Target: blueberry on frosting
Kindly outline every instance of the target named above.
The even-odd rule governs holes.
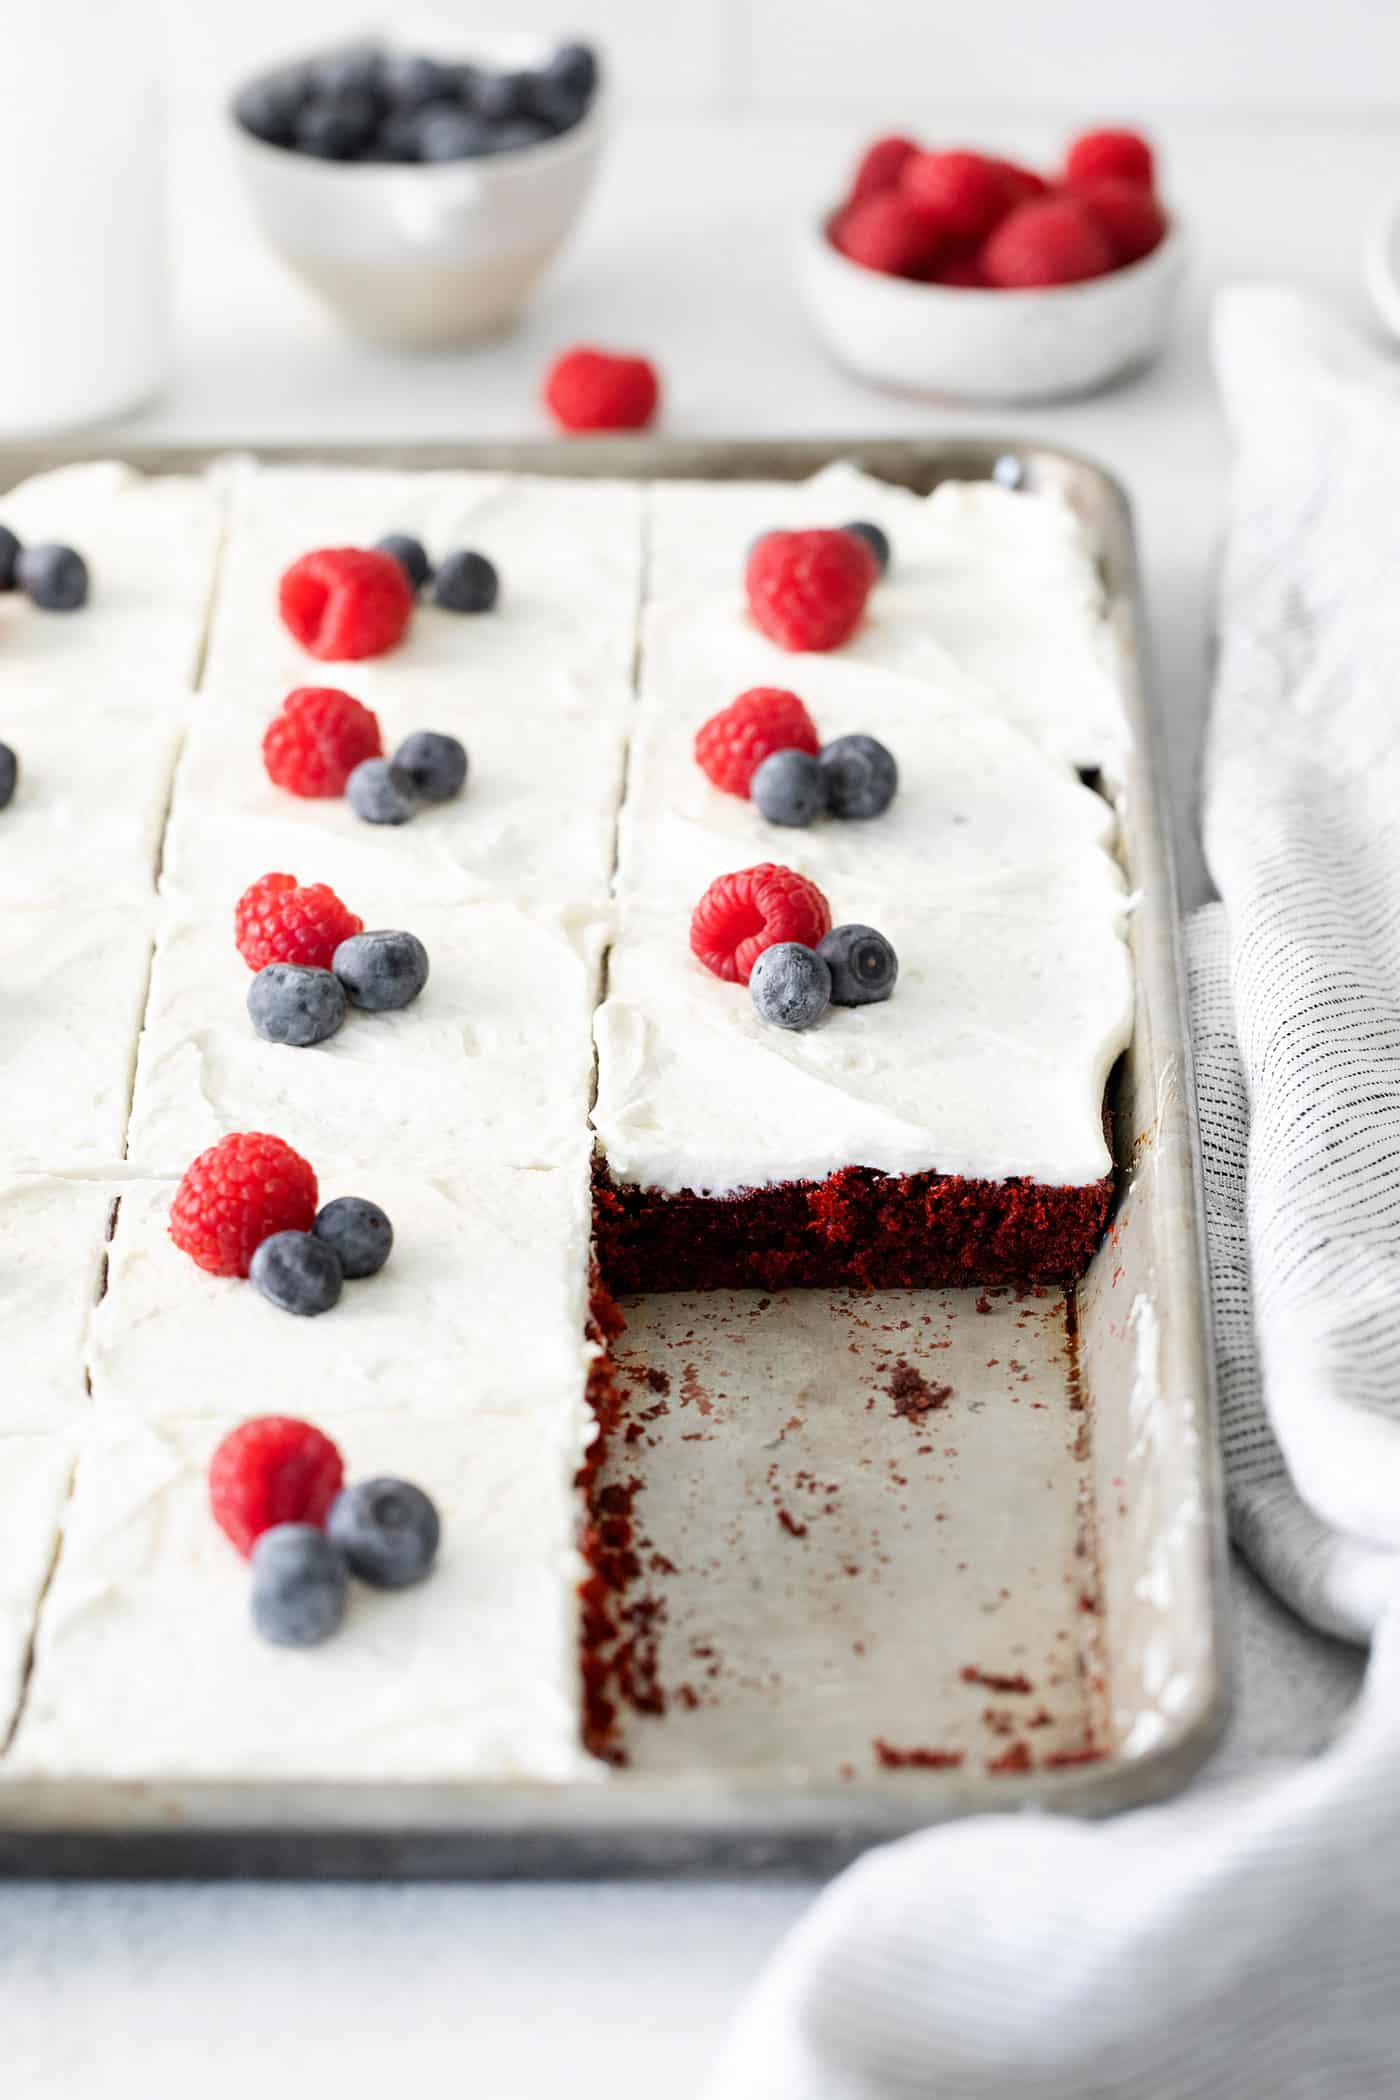
[[[818,760],[825,784],[827,809],[837,818],[868,820],[883,813],[894,797],[898,782],[898,769],[892,753],[875,738],[860,733],[840,737],[822,748]]]
[[[860,520],[850,522],[843,528],[849,533],[864,541],[873,553],[882,577],[887,574],[890,562],[891,550],[888,536],[880,526],[872,521]]]
[[[393,762],[380,757],[367,759],[359,763],[350,774],[346,788],[347,799],[355,812],[362,820],[379,825],[401,825],[417,814],[418,798],[412,779]]]
[[[439,566],[431,586],[432,601],[442,608],[465,614],[483,613],[495,607],[499,590],[499,581],[496,569],[484,555],[470,550],[460,550],[448,554]]]
[[[829,969],[831,1002],[840,1005],[859,1005],[886,1000],[891,994],[898,974],[898,961],[890,941],[875,929],[858,923],[836,926],[821,939],[817,951]]]
[[[375,550],[388,554],[397,561],[406,574],[415,592],[419,591],[428,580],[431,572],[429,557],[421,541],[408,534],[392,533],[375,542]]]
[[[311,1524],[287,1523],[272,1526],[260,1534],[252,1549],[252,1616],[258,1632],[272,1644],[302,1648],[319,1644],[337,1632],[344,1615],[348,1591],[348,1569],[344,1555],[322,1530]]]
[[[766,821],[789,827],[806,827],[823,810],[826,801],[825,784],[818,760],[798,748],[772,752],[754,771],[750,784],[750,798]]]
[[[349,1196],[333,1199],[318,1212],[312,1227],[313,1234],[335,1252],[346,1280],[359,1280],[377,1273],[386,1263],[393,1244],[393,1228],[387,1215],[378,1205],[364,1198]]]
[[[16,566],[21,550],[21,543],[16,535],[7,527],[0,525],[0,591],[7,591],[16,588]]]
[[[42,610],[64,612],[79,608],[86,602],[89,586],[88,570],[82,556],[70,547],[52,542],[20,549],[15,561],[14,572],[17,583],[35,605]]]
[[[831,1001],[831,973],[821,953],[799,942],[778,942],[762,951],[754,965],[750,978],[750,992],[755,1010],[763,1020],[788,1030],[803,1030],[816,1024]]]
[[[258,1245],[250,1262],[249,1278],[261,1294],[284,1311],[312,1317],[333,1308],[340,1299],[343,1283],[341,1264],[333,1248],[309,1232],[289,1230],[274,1233]]]
[[[440,1520],[430,1497],[412,1483],[387,1476],[352,1484],[340,1492],[327,1515],[326,1535],[356,1576],[376,1588],[398,1589],[422,1579],[432,1566],[440,1539]]]
[[[468,769],[468,754],[460,741],[450,735],[428,731],[418,731],[406,738],[394,754],[392,763],[395,770],[407,775],[420,799],[435,802],[450,800],[462,791]]]
[[[429,960],[424,946],[413,934],[399,930],[372,930],[349,937],[336,948],[332,966],[353,1005],[370,1012],[402,1009],[420,994],[429,976]]]
[[[0,741],[0,809],[7,807],[14,797],[18,779],[18,759],[12,748]]]
[[[344,987],[330,970],[274,961],[261,968],[250,983],[247,999],[248,1012],[256,1032],[267,1041],[293,1047],[306,1047],[326,1040],[340,1028],[347,1014],[347,1001]]]

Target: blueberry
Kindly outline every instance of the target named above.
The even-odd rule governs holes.
[[[18,761],[15,752],[6,744],[0,742],[0,809],[7,807],[12,800],[16,789],[18,777]]]
[[[761,951],[750,976],[750,992],[755,1009],[764,1020],[789,1030],[803,1030],[815,1024],[826,1010],[831,998],[831,975],[826,963],[816,950],[796,942],[781,942]]]
[[[276,962],[259,969],[250,984],[247,1000],[249,1016],[257,1033],[269,1042],[302,1048],[324,1041],[337,1032],[346,1017],[347,1001],[343,986],[330,970]]]
[[[374,160],[395,163],[415,163],[421,158],[421,112],[409,110],[391,112],[384,120],[363,157]]]
[[[274,1233],[259,1243],[250,1262],[249,1278],[261,1294],[281,1309],[298,1315],[315,1316],[335,1307],[341,1296],[343,1280],[341,1265],[334,1249],[311,1233],[289,1230]]]
[[[881,576],[887,575],[890,563],[891,550],[888,536],[880,526],[872,521],[858,520],[849,523],[842,529],[866,543],[875,557]]]
[[[472,614],[490,611],[498,601],[499,581],[495,566],[483,555],[470,549],[449,553],[438,568],[431,587],[431,598],[436,605],[456,612]]]
[[[898,961],[891,943],[875,929],[861,924],[846,924],[832,929],[821,941],[817,951],[829,967],[832,1003],[851,1006],[882,1001],[891,995],[898,973]]]
[[[435,104],[420,113],[418,120],[418,139],[419,157],[426,163],[441,163],[482,156],[490,150],[490,131],[479,118],[455,105]]]
[[[392,763],[394,770],[406,774],[420,798],[433,802],[449,801],[461,792],[468,770],[468,756],[464,747],[454,736],[421,730],[407,737],[395,752]]]
[[[1022,461],[1013,454],[1003,454],[995,462],[991,470],[991,480],[997,484],[1012,491],[1022,489],[1026,480],[1026,470]]]
[[[526,113],[541,121],[548,133],[557,134],[571,128],[582,120],[588,100],[566,83],[553,77],[547,71],[531,77],[527,93]]]
[[[335,1633],[344,1619],[350,1575],[343,1552],[320,1529],[305,1523],[283,1523],[263,1531],[254,1543],[252,1554],[252,1616],[259,1634],[277,1646],[302,1647],[317,1645]]]
[[[341,1197],[331,1201],[318,1212],[312,1227],[314,1235],[335,1250],[345,1279],[359,1280],[379,1272],[387,1260],[393,1244],[393,1228],[385,1212],[369,1200],[356,1197]]]
[[[775,751],[762,761],[753,774],[750,785],[750,798],[764,818],[771,823],[794,827],[806,827],[825,808],[825,788],[821,769],[816,759],[796,748]]]
[[[387,553],[400,564],[415,591],[420,590],[430,576],[430,562],[423,543],[409,534],[391,533],[374,543],[376,551]]]
[[[869,735],[854,734],[841,737],[823,747],[818,758],[824,781],[828,810],[838,818],[867,819],[881,815],[889,805],[897,789],[898,775],[895,759],[885,746]]]
[[[386,1476],[352,1484],[338,1495],[327,1516],[326,1537],[343,1556],[353,1574],[376,1588],[397,1590],[423,1578],[432,1566],[440,1540],[440,1520],[431,1499],[420,1489],[408,1482]]]
[[[353,158],[369,146],[377,128],[378,112],[369,94],[351,92],[335,96],[317,95],[307,103],[297,117],[294,129],[295,145],[305,154],[329,160],[345,160]]]
[[[369,44],[360,44],[332,52],[313,62],[310,68],[310,84],[317,94],[328,97],[355,95],[373,99],[377,91],[384,57],[378,48]]]
[[[422,943],[413,934],[398,930],[373,930],[351,936],[336,948],[332,965],[352,1004],[366,1011],[398,1010],[408,1005],[421,993],[429,974],[429,959]]]
[[[88,570],[82,556],[73,549],[59,544],[43,544],[21,549],[15,561],[15,579],[36,606],[44,610],[64,612],[79,608],[86,602],[89,586]]]
[[[561,44],[543,70],[548,78],[570,90],[580,102],[586,103],[595,91],[598,77],[598,62],[593,48],[578,42]]]
[[[490,123],[498,123],[530,113],[532,93],[536,76],[527,71],[483,71],[477,77],[472,90],[472,107],[478,116]]]
[[[448,69],[432,58],[403,52],[390,52],[379,61],[376,77],[378,94],[391,109],[401,111],[417,110],[429,103],[449,99],[455,91],[455,84]]]
[[[552,135],[555,128],[546,122],[534,119],[516,119],[491,127],[489,151],[496,153],[520,150],[543,142]]]
[[[235,98],[233,107],[236,120],[246,130],[266,143],[283,147],[292,146],[297,119],[307,99],[307,82],[304,74],[294,72],[264,78],[250,83]]]
[[[16,535],[8,528],[0,524],[0,591],[7,591],[16,588],[16,564],[21,551],[21,543]]]
[[[411,778],[383,757],[362,761],[350,774],[345,793],[352,809],[362,820],[375,824],[400,825],[416,815],[418,800]]]

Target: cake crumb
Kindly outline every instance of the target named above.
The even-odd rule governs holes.
[[[884,1769],[900,1769],[909,1768],[931,1770],[957,1769],[964,1763],[964,1752],[922,1746],[902,1747],[894,1745],[881,1738],[874,1738],[873,1747],[879,1763]]]
[[[885,1389],[893,1401],[893,1416],[917,1420],[930,1411],[943,1407],[955,1389],[950,1385],[934,1384],[904,1358],[900,1357],[895,1363]]]

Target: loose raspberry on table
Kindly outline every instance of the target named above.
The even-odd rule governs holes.
[[[758,956],[775,943],[792,941],[814,948],[831,928],[831,912],[825,895],[810,879],[785,866],[766,863],[719,877],[709,887],[691,915],[690,950],[705,967],[727,982],[747,984]]]
[[[264,1132],[230,1133],[196,1158],[185,1172],[172,1203],[169,1226],[171,1239],[203,1269],[212,1275],[247,1277],[254,1252],[264,1239],[281,1230],[310,1231],[317,1211],[317,1178],[310,1164],[282,1139]]]
[[[543,399],[560,427],[573,433],[646,428],[654,419],[660,399],[660,383],[654,366],[643,357],[610,353],[588,345],[567,350],[555,361],[546,378]]]
[[[748,798],[754,773],[769,754],[792,748],[816,757],[821,739],[800,696],[782,688],[758,687],[747,690],[708,720],[697,733],[694,746],[696,760],[714,785],[727,793]]]
[[[304,687],[291,692],[263,735],[262,750],[266,771],[274,784],[304,798],[327,798],[343,794],[351,773],[362,761],[383,755],[382,739],[377,717],[349,694],[334,688]]]
[[[938,221],[898,190],[879,191],[843,209],[829,225],[828,232],[833,245],[852,262],[882,274],[898,276],[916,276],[938,251],[944,234]]]
[[[286,570],[279,584],[279,610],[285,626],[310,654],[324,660],[358,660],[383,654],[400,642],[414,609],[415,593],[400,561],[381,549],[331,548],[309,551]]]
[[[819,530],[770,532],[756,542],[749,555],[745,581],[750,612],[761,631],[780,646],[792,651],[828,651],[845,643],[858,627],[870,592],[879,579],[879,565],[865,540],[844,530]]]
[[[857,166],[847,199],[848,204],[856,204],[875,194],[892,189],[897,185],[905,165],[919,150],[915,141],[900,135],[887,135],[875,139],[865,150]]]
[[[322,1527],[345,1479],[343,1461],[335,1444],[311,1423],[291,1417],[269,1415],[248,1419],[224,1437],[211,1458],[208,1480],[212,1516],[233,1544],[246,1558],[260,1535],[275,1526],[292,1522]]]
[[[1154,154],[1150,144],[1139,134],[1129,130],[1105,128],[1084,134],[1073,140],[1066,158],[1065,180],[1073,189],[1105,177],[1127,180],[1149,189],[1154,186],[1155,176]]]
[[[1108,236],[1079,200],[1070,196],[1051,196],[1018,206],[990,237],[981,252],[981,263],[989,284],[1004,289],[1033,288],[1069,284],[1103,275],[1115,265]]]
[[[1106,234],[1117,265],[1121,267],[1143,258],[1158,246],[1166,233],[1166,215],[1149,189],[1120,177],[1105,177],[1086,184],[1075,192],[1082,204]]]
[[[276,962],[328,970],[339,942],[363,931],[363,920],[348,910],[328,884],[299,885],[290,873],[269,873],[250,886],[238,901],[234,916],[235,942],[241,956],[254,972]]]
[[[905,165],[901,177],[901,194],[928,215],[951,241],[976,241],[984,238],[1012,207],[1012,189],[998,163],[978,153],[963,150],[920,152]]]

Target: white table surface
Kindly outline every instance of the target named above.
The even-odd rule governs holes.
[[[538,380],[554,349],[576,339],[647,350],[664,369],[667,429],[688,435],[844,435],[1018,430],[1090,452],[1124,479],[1135,501],[1145,561],[1184,892],[1189,903],[1207,893],[1192,812],[1208,671],[1212,566],[1223,514],[1226,459],[1205,342],[1210,292],[1223,281],[1264,276],[1306,283],[1360,313],[1357,251],[1366,214],[1400,180],[1400,150],[1383,129],[1164,127],[1169,186],[1198,251],[1187,306],[1171,353],[1149,377],[1094,401],[1019,416],[978,414],[875,395],[831,368],[807,333],[789,282],[790,229],[831,188],[862,128],[837,118],[756,124],[680,118],[624,125],[582,234],[517,336],[471,353],[402,360],[346,342],[254,243],[215,136],[192,127],[177,153],[181,365],[168,395],[122,432],[197,442],[545,435]],[[351,2100],[387,2092],[473,2092],[493,2100],[638,2100],[695,2094],[706,2058],[748,1979],[812,1894],[807,1885],[678,1883],[421,1888],[0,1886],[0,2020],[7,2092],[19,2100],[84,2100],[138,2090],[145,2100],[274,2100],[318,2090]],[[1323,1742],[1356,1689],[1359,1658],[1307,1634],[1239,1574],[1239,1712],[1214,1773],[1234,1773]],[[928,112],[925,131],[992,142],[995,127]],[[1005,129],[1005,147],[1047,154],[1063,130]]]

